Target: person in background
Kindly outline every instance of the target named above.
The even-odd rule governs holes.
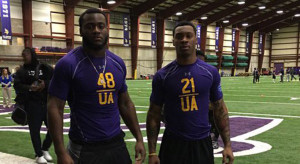
[[[300,69],[298,67],[298,72],[299,80],[300,82]]]
[[[211,125],[210,134],[212,142],[212,145],[214,149],[218,149],[219,147],[218,140],[219,136],[219,132],[215,124],[213,113],[213,109],[211,105],[211,102],[209,105],[209,121]],[[200,50],[196,50],[196,55],[199,59],[203,61],[205,60],[205,56],[203,52]]]
[[[286,70],[287,79],[286,79],[288,83],[290,80],[290,69],[288,67]]]
[[[276,77],[276,71],[275,68],[272,72],[272,75],[273,83],[275,83]]]
[[[254,70],[252,74],[253,74],[253,84],[257,83],[256,82],[257,71],[255,67]]]
[[[255,75],[256,73],[255,77],[256,79],[255,78],[256,83],[259,83],[260,74],[259,70],[256,70]]]
[[[2,87],[3,101],[3,107],[6,108],[6,107],[11,108],[12,104],[11,97],[12,96],[11,93],[12,79],[11,75],[8,74],[8,70],[6,69],[2,69],[2,73],[0,81]]]
[[[283,83],[284,81],[283,77],[284,79],[284,70],[282,66],[280,70],[280,75],[281,81],[279,81]]]
[[[197,58],[198,58],[203,61],[205,61],[205,55],[202,51],[197,49],[196,52],[196,54]]]
[[[17,66],[15,69],[15,71],[12,75],[11,73],[12,79],[12,81],[14,81],[16,74],[16,73],[19,69],[21,67]]]
[[[291,81],[296,80],[295,75],[295,69],[292,67],[290,70],[291,77]]]
[[[16,91],[17,95],[15,100],[18,105],[24,105],[24,110],[27,112],[29,129],[32,143],[35,152],[36,158],[36,163],[47,163],[48,161],[52,161],[52,158],[48,151],[51,145],[52,140],[48,131],[42,145],[41,142],[40,132],[43,121],[47,128],[48,127],[47,118],[47,110],[46,106],[47,102],[47,91],[49,83],[53,73],[52,67],[46,64],[42,64],[37,60],[37,56],[35,50],[31,48],[26,48],[22,51],[22,55],[24,63],[21,67],[16,73],[14,81],[14,87]]]

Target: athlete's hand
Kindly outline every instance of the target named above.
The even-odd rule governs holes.
[[[73,160],[67,152],[64,153],[59,155],[57,155],[57,164],[74,164],[74,161]]]
[[[148,163],[151,164],[160,164],[160,161],[157,155],[152,155],[154,156],[149,156],[149,158]]]
[[[222,164],[233,164],[234,158],[232,150],[230,146],[226,146],[228,147],[225,147],[222,154],[223,154],[223,157]]]
[[[144,162],[146,154],[146,153],[143,141],[137,141],[135,147],[135,163],[138,164],[142,164],[140,163]]]

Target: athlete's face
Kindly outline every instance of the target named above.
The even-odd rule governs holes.
[[[93,49],[101,49],[106,45],[108,38],[108,31],[106,22],[105,17],[103,14],[99,13],[92,13],[90,14],[85,14],[83,17],[82,25],[80,29],[80,33],[83,38],[83,41],[85,45],[86,46]]]
[[[23,50],[22,54],[23,60],[25,64],[30,64],[31,62],[32,55],[31,54],[30,50],[26,49],[24,50]]]
[[[180,55],[193,55],[193,54],[195,50],[196,41],[196,37],[195,32],[193,27],[189,25],[184,25],[186,26],[180,26],[175,29],[173,43],[176,49],[176,53]]]

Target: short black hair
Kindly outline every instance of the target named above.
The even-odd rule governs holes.
[[[106,15],[103,11],[98,8],[91,8],[89,9],[88,9],[80,15],[79,20],[79,27],[81,27],[83,23],[83,19],[84,15],[88,14],[99,13],[103,15],[104,15],[106,24],[108,24],[108,21]]]
[[[30,51],[31,57],[31,64],[34,65],[38,65],[39,61],[38,63],[37,55],[34,48],[29,47],[25,47],[23,51],[22,52],[22,53],[27,50]]]
[[[178,25],[177,23],[173,29],[173,38],[175,34],[175,30],[177,27],[184,26],[188,25],[193,27],[195,34],[196,36],[196,28],[193,23],[192,23],[188,21],[182,21],[178,23]]]
[[[204,53],[200,50],[197,49],[196,52],[196,56],[201,56],[205,57]]]

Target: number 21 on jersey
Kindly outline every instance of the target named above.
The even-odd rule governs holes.
[[[184,77],[181,81],[184,85],[182,89],[182,95],[180,95],[181,104],[181,108],[183,112],[198,110],[198,108],[195,96],[199,94],[197,93],[195,93],[195,87],[194,78],[189,78],[191,79],[185,78]],[[188,89],[189,85],[191,85],[191,89]]]

